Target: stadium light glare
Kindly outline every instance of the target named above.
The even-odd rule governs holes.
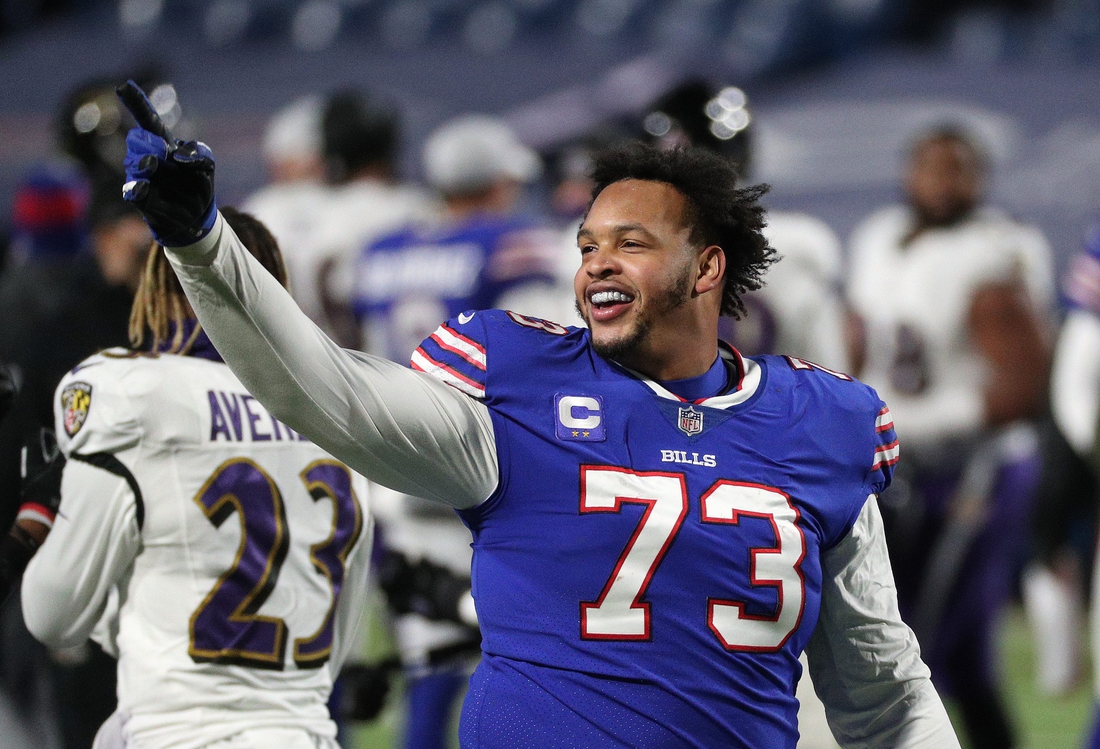
[[[653,112],[646,116],[643,122],[643,126],[647,133],[654,137],[662,137],[667,134],[671,129],[672,123],[671,119],[666,113],[659,112]]]

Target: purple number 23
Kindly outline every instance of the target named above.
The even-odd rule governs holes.
[[[290,542],[283,497],[271,476],[251,460],[240,458],[223,462],[194,498],[210,522],[218,528],[236,511],[241,527],[241,538],[234,563],[220,578],[191,617],[189,654],[196,663],[211,662],[277,670],[283,669],[288,625],[280,618],[256,614],[273,590]],[[318,668],[330,657],[333,638],[333,616],[344,579],[346,559],[363,530],[360,506],[353,492],[349,469],[333,460],[318,460],[301,472],[302,480],[314,501],[330,498],[333,509],[332,531],[327,539],[310,547],[310,558],[317,572],[328,578],[332,591],[332,602],[319,629],[310,636],[294,639],[293,658],[299,668]]]

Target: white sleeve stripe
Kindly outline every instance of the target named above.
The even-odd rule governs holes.
[[[15,521],[24,520],[29,520],[37,522],[51,529],[55,519],[44,509],[32,504],[23,504],[19,510]]]
[[[464,393],[480,400],[485,398],[485,387],[464,376],[455,370],[439,362],[435,361],[425,354],[419,347],[414,353],[411,360],[411,365],[413,369],[423,372],[434,377]]]
[[[893,428],[893,424],[892,417],[887,407],[885,407],[880,411],[876,421],[876,432],[882,432],[887,431]]]
[[[454,331],[446,325],[442,325],[430,336],[440,347],[461,357],[474,366],[481,370],[486,370],[486,354],[484,349],[474,341]]]
[[[900,454],[900,446],[897,439],[889,444],[876,448],[874,462],[872,466],[872,471],[884,466],[894,465],[898,461]]]
[[[852,377],[844,373],[827,368],[813,362],[787,355],[783,356],[794,370],[804,371],[817,370],[824,372],[844,381],[852,381]]]

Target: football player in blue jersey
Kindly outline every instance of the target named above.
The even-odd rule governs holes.
[[[465,747],[795,747],[799,654],[805,649],[836,738],[846,747],[959,747],[913,636],[900,618],[875,496],[887,486],[899,452],[888,410],[872,390],[842,374],[787,357],[746,358],[718,344],[717,317],[738,310],[740,294],[757,286],[772,254],[763,238],[759,188],[739,190],[729,162],[703,151],[634,147],[597,159],[595,197],[579,234],[583,261],[576,280],[577,297],[590,331],[505,312],[464,311],[435,330],[412,357],[416,372],[380,358],[343,351],[313,326],[278,285],[267,280],[215,209],[210,151],[197,143],[170,146],[150,107],[133,101],[141,129],[131,135],[126,195],[142,209],[163,245],[203,326],[247,388],[280,419],[380,484],[455,507],[474,535],[473,589],[484,649],[463,709],[460,737]]]
[[[424,149],[423,162],[428,183],[439,193],[444,209],[440,217],[418,219],[372,239],[362,251],[356,268],[355,313],[362,327],[366,351],[405,363],[422,340],[443,320],[468,309],[509,308],[544,317],[557,308],[553,285],[561,248],[557,236],[536,216],[522,211],[523,188],[542,173],[538,155],[520,142],[502,119],[483,115],[463,115],[444,124],[431,134]]]

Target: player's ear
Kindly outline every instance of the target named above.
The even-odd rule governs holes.
[[[711,245],[704,248],[697,256],[697,275],[695,285],[695,294],[702,294],[720,288],[724,278],[726,261],[724,251],[718,245]]]

